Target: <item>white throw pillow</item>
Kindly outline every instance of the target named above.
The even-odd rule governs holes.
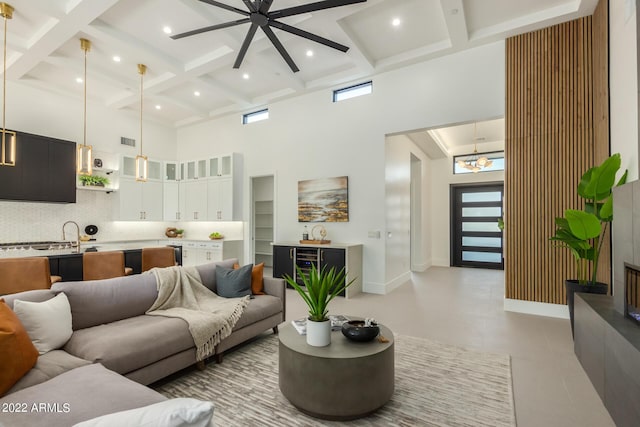
[[[38,350],[41,355],[55,349],[62,348],[70,338],[73,332],[72,327],[72,318],[70,305],[67,297],[63,292],[51,299],[43,302],[32,302],[19,300],[15,300],[13,304],[13,310],[26,330],[34,345]]]
[[[91,419],[74,425],[73,427],[173,427],[189,426],[194,427],[213,427],[213,416],[214,408],[213,403],[190,398],[176,398],[135,409],[113,413]]]

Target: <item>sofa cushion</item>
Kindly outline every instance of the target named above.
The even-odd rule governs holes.
[[[151,427],[204,427],[213,426],[212,420],[214,409],[213,403],[190,398],[175,398],[143,407],[106,415],[77,424],[72,427],[142,427],[146,426]]]
[[[16,314],[0,298],[0,396],[2,395],[18,382],[36,363],[38,356],[38,352]]]
[[[43,383],[24,389],[0,399],[0,407],[12,405],[26,408],[27,412],[12,412],[2,413],[1,423],[8,427],[67,427],[79,422],[110,413],[132,409],[167,400],[162,395],[144,386],[130,380],[98,364],[92,364],[71,370]]]
[[[137,316],[142,315],[151,307],[157,296],[157,292],[155,276],[151,274],[141,274],[129,276],[100,280],[76,282],[59,282],[54,284],[51,289],[57,292],[64,292],[68,297],[71,307],[74,331]]]
[[[267,318],[275,314],[282,312],[283,308],[281,299],[270,295],[256,295],[254,299],[251,299],[248,305],[245,309],[241,317],[235,325],[233,331],[238,330],[246,326]]]
[[[216,266],[220,265],[222,267],[231,269],[235,263],[239,261],[236,259],[229,259],[221,261],[204,264],[197,266],[196,267],[200,275],[203,284],[209,289],[213,292],[217,293],[216,280]]]
[[[43,302],[31,302],[18,299],[14,301],[14,311],[24,326],[29,336],[41,355],[53,350],[63,347],[73,333],[72,326],[71,310],[68,299],[64,293],[60,293],[55,297]]]
[[[264,295],[263,277],[264,269],[264,262],[262,262],[253,266],[251,276],[251,291],[253,295]],[[233,267],[235,270],[240,268],[239,264],[235,263]]]
[[[195,346],[192,336],[189,332],[187,323],[183,319],[143,315],[76,331],[66,345],[64,349],[71,354],[94,363],[101,363],[106,367],[121,374],[125,374],[156,362],[164,358]]]
[[[75,357],[62,350],[52,350],[38,357],[38,359],[34,367],[15,384],[6,394],[13,393],[25,388],[42,383],[56,376],[75,368],[91,364],[89,361]]]
[[[18,299],[23,301],[40,302],[46,301],[56,296],[56,292],[49,289],[44,290],[36,290],[26,291],[14,294],[6,295],[2,296],[2,298],[9,307],[13,309],[13,302]]]
[[[249,295],[251,295],[251,275],[253,266],[250,264],[238,269],[231,269],[220,266],[216,267],[216,280],[217,294],[222,297],[227,298],[237,298]]]

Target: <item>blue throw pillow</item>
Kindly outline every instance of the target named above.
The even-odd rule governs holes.
[[[230,298],[234,298],[251,295],[251,277],[253,265],[249,264],[247,265],[235,270],[217,266],[215,271],[216,277],[216,282],[217,294],[222,297]]]

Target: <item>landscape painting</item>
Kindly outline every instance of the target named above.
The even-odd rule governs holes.
[[[298,222],[349,222],[348,201],[348,176],[340,177],[298,181]]]

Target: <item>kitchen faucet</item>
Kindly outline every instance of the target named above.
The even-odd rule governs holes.
[[[66,242],[65,231],[65,226],[70,223],[74,224],[76,227],[77,233],[75,245],[76,247],[76,253],[80,253],[80,232],[79,225],[74,221],[67,221],[63,224],[62,229],[62,240]],[[72,245],[73,247],[73,242]]]

